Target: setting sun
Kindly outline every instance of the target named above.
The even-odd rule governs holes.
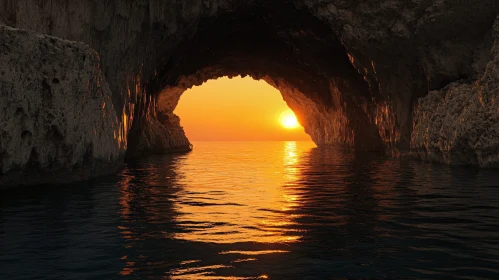
[[[287,129],[294,129],[300,126],[296,117],[294,113],[290,110],[283,112],[280,117],[280,122],[283,127]]]
[[[310,141],[310,136],[306,134],[304,130],[298,122],[293,112],[287,105],[279,91],[262,80],[255,80],[249,77],[244,78],[240,77],[224,77],[214,80],[210,80],[200,86],[196,86],[186,91],[182,96],[174,113],[178,115],[182,126],[189,140],[194,141]]]

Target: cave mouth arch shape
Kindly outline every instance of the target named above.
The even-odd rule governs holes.
[[[208,81],[199,86],[195,86],[183,93],[173,113],[180,118],[180,123],[187,137],[195,149],[198,142],[211,141],[225,142],[230,141],[248,142],[259,141],[311,141],[310,137],[305,131],[299,120],[283,99],[280,92],[263,80],[255,80],[250,77],[243,77],[239,76],[231,78],[225,76],[220,78]]]
[[[188,150],[189,142],[180,125],[180,120],[173,113],[182,93],[193,86],[198,86],[209,80],[224,77],[249,76],[256,80],[263,80],[280,91],[285,101],[302,122],[305,130],[318,146],[334,145],[359,150],[386,150],[385,129],[380,129],[378,111],[383,100],[382,96],[370,87],[363,76],[358,72],[352,63],[352,58],[332,31],[308,11],[289,6],[283,7],[268,3],[263,10],[254,8],[233,11],[222,14],[214,19],[208,18],[201,19],[198,30],[191,36],[181,41],[175,51],[158,55],[167,59],[157,62],[157,69],[153,78],[146,84],[145,89],[151,104],[147,112],[140,112],[140,105],[135,110],[135,117],[129,133],[127,157],[142,156],[146,154]]]

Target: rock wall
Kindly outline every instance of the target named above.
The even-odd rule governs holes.
[[[100,69],[99,55],[86,44],[68,41],[0,25],[0,188],[12,185],[33,185],[57,182],[61,183],[84,179],[114,171],[120,167],[125,149],[123,138],[111,99],[111,92]]]
[[[438,91],[432,91],[425,97],[420,99],[414,111],[414,125],[412,136],[411,147],[419,157],[425,160],[440,162],[450,164],[460,164],[477,165],[481,167],[499,167],[499,17],[496,21],[494,32],[495,43],[490,54],[491,59],[483,75],[477,80],[457,81]]]

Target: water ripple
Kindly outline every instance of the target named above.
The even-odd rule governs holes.
[[[5,191],[0,193],[0,279],[166,279],[327,279],[350,278],[499,279],[499,171],[426,164],[403,159],[392,159],[376,154],[359,154],[329,149],[314,148],[310,143],[293,142],[231,143],[208,142],[195,144],[194,152],[186,155],[153,157],[127,166],[121,174],[89,182],[64,186]]]

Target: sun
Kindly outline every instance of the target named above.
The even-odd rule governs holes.
[[[281,114],[279,120],[282,126],[287,129],[294,129],[300,126],[297,119],[295,115],[291,110],[287,110]]]

